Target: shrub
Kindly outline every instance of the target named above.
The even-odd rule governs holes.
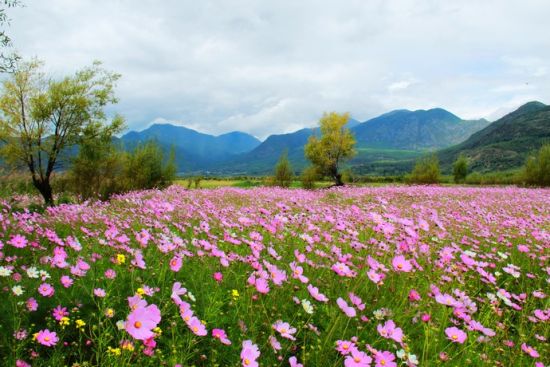
[[[281,155],[275,167],[273,182],[275,186],[285,187],[289,187],[291,184],[294,176],[291,165],[288,159],[288,154],[286,149]]]
[[[316,180],[319,178],[319,174],[315,166],[310,166],[306,168],[302,171],[301,178],[301,183],[303,188],[306,189],[314,189]]]
[[[550,142],[541,147],[536,155],[529,157],[524,167],[523,172],[523,179],[526,184],[532,186],[550,186]]]
[[[440,179],[440,171],[438,158],[433,154],[428,156],[424,157],[417,161],[411,174],[409,178],[411,183],[424,184],[431,184],[438,183]]]
[[[454,182],[456,183],[460,183],[464,182],[468,173],[468,163],[466,157],[462,154],[460,154],[455,162],[454,161],[453,168],[453,172]]]

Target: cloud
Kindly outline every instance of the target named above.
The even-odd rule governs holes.
[[[528,97],[550,103],[550,40],[547,36],[547,20],[550,4],[545,0],[504,0],[498,3],[469,0],[451,3],[430,0],[340,1],[317,0],[262,2],[251,0],[156,1],[106,0],[25,0],[25,7],[8,10],[13,23],[8,30],[17,49],[26,57],[37,56],[45,61],[50,72],[60,76],[89,64],[95,59],[103,60],[106,67],[123,75],[117,90],[121,102],[108,110],[125,115],[130,129],[141,129],[157,119],[172,121],[206,132],[217,134],[239,129],[263,138],[270,134],[286,132],[315,124],[324,111],[349,111],[356,119],[364,120],[392,109],[443,107],[461,116],[487,116],[499,108]],[[532,86],[528,90],[518,87],[526,84]]]

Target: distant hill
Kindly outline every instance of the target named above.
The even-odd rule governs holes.
[[[384,166],[383,172],[394,174],[401,170],[392,168],[392,163],[415,158],[423,154],[427,151],[450,146],[466,139],[473,133],[490,124],[488,120],[463,120],[442,108],[413,111],[405,110],[398,110],[387,113],[362,123],[350,118],[348,126],[355,135],[357,143],[357,155],[349,164],[353,166],[371,167],[372,162],[381,162]],[[270,136],[256,148],[221,165],[214,165],[211,170],[227,174],[234,173],[265,174],[271,172],[281,153],[286,149],[294,169],[300,170],[308,164],[304,156],[304,146],[311,135],[318,133],[317,129],[303,129],[293,133]]]
[[[471,170],[483,172],[517,168],[523,165],[529,154],[537,150],[546,142],[550,142],[550,107],[540,102],[529,102],[474,134],[462,143],[440,151],[438,156],[444,169],[449,169],[460,153],[467,155]]]
[[[131,149],[141,142],[152,140],[156,140],[167,153],[173,145],[176,152],[176,159],[179,170],[203,170],[215,162],[221,162],[239,154],[250,151],[259,145],[260,141],[256,138],[248,134],[241,132],[232,132],[218,136],[201,133],[189,128],[167,124],[153,124],[148,128],[139,132],[132,131],[122,136],[120,140],[126,149]]]
[[[352,129],[355,135],[359,147],[364,147],[390,149],[421,150],[428,150],[446,147],[462,142],[475,132],[487,126],[490,122],[484,119],[478,120],[463,120],[451,113],[441,108],[412,111],[406,110],[397,110],[387,113],[358,125]]]

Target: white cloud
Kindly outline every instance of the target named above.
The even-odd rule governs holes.
[[[45,60],[49,70],[59,75],[80,68],[99,58],[108,68],[123,74],[118,89],[120,104],[110,109],[125,114],[131,129],[143,128],[156,119],[172,121],[207,132],[218,134],[237,129],[249,132],[261,138],[311,125],[327,110],[348,111],[357,119],[364,120],[391,109],[443,107],[460,116],[486,116],[513,101],[524,101],[527,97],[550,103],[550,40],[547,36],[547,20],[550,4],[547,0],[503,0],[498,2],[470,0],[450,3],[431,0],[341,1],[316,0],[263,2],[252,0],[153,1],[109,0],[24,0],[26,7],[8,10],[13,24],[8,30],[16,46],[24,56],[37,56]]]

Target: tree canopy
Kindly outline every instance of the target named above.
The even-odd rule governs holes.
[[[320,128],[320,136],[313,135],[309,139],[305,147],[305,155],[317,169],[320,174],[327,176],[334,180],[335,184],[339,186],[343,185],[342,176],[340,172],[340,166],[342,162],[354,156],[356,152],[354,151],[355,139],[352,133],[346,126],[349,120],[349,113],[339,114],[335,112],[329,113],[324,113],[319,122]]]

